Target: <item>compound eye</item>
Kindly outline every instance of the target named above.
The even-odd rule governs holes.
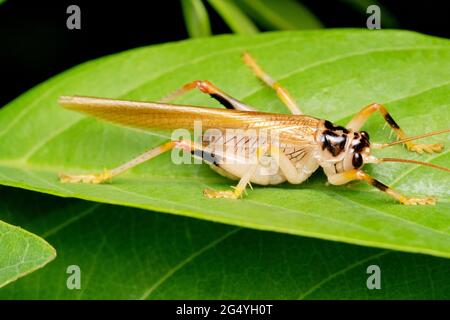
[[[365,131],[361,131],[360,134],[368,140],[369,140],[369,134]]]
[[[363,163],[363,159],[361,155],[359,153],[355,153],[353,156],[352,160],[352,164],[355,169],[359,168],[361,167]]]

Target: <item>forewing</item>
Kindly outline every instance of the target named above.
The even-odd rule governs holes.
[[[309,141],[313,136],[320,120],[307,116],[303,116],[223,109],[149,102],[130,101],[100,98],[76,96],[62,96],[59,100],[60,104],[68,109],[75,110],[102,119],[123,125],[145,129],[165,129],[170,130],[182,128],[193,130],[195,125],[201,124],[202,130],[215,129],[223,130],[228,129],[240,129],[244,130],[253,129],[258,131],[267,130],[273,135],[277,135],[281,141]]]

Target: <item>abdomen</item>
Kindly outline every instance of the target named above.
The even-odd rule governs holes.
[[[215,140],[211,142],[211,137],[205,136],[203,142],[204,150],[214,161],[205,161],[210,164],[211,168],[222,175],[232,179],[237,180],[244,176],[253,167],[257,160],[257,156],[258,142],[256,137],[245,137],[237,136],[224,138],[224,136],[215,136]],[[297,175],[295,178],[295,183],[300,183],[307,179],[320,166],[314,157],[310,146],[281,145],[280,149],[292,163],[297,170]],[[272,157],[266,155],[261,158],[255,173],[251,178],[249,182],[260,185],[276,185],[293,179],[288,179],[280,169],[277,164],[276,160]]]

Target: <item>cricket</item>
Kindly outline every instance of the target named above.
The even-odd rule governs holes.
[[[203,194],[209,198],[221,198],[238,199],[243,197],[247,187],[254,185],[274,185],[286,182],[293,184],[300,184],[310,177],[321,166],[330,184],[341,185],[357,180],[364,181],[405,205],[433,205],[437,202],[434,196],[417,197],[404,195],[374,178],[363,170],[364,164],[379,164],[385,162],[399,162],[427,166],[432,168],[450,172],[448,168],[426,162],[397,158],[380,158],[373,155],[372,150],[381,149],[400,144],[404,145],[409,152],[428,153],[440,152],[445,147],[441,143],[427,144],[416,144],[414,140],[450,132],[449,129],[408,137],[382,104],[373,103],[363,108],[351,119],[345,127],[336,125],[329,121],[304,114],[287,90],[265,72],[248,52],[244,52],[242,56],[245,63],[262,82],[273,89],[292,114],[281,114],[261,112],[229,95],[208,81],[194,81],[184,85],[158,102],[143,102],[79,96],[61,96],[58,103],[64,107],[118,124],[144,129],[155,129],[172,130],[182,128],[193,131],[195,121],[200,122],[204,131],[201,142],[183,139],[173,140],[151,149],[131,160],[110,170],[91,174],[77,174],[59,173],[61,183],[91,183],[95,184],[109,182],[114,177],[142,163],[171,150],[187,152],[192,156],[200,159],[218,173],[239,182],[229,190],[218,190],[204,189]],[[378,112],[397,136],[397,140],[389,143],[371,143],[368,133],[360,130],[369,117]],[[169,102],[194,89],[209,95],[226,108],[215,108],[173,104]],[[277,139],[259,139],[254,135],[245,134],[246,129],[258,134],[264,131]]]

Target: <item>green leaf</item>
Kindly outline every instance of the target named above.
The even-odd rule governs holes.
[[[257,27],[253,23],[234,3],[228,0],[208,0],[209,3],[217,12],[234,33],[246,35],[251,34],[257,33],[258,31]]]
[[[24,224],[31,230],[43,236],[56,246],[59,255],[49,266],[18,281],[0,291],[0,299],[450,299],[450,260],[422,255],[408,254],[293,236],[247,229],[180,217],[144,212],[140,210],[76,200],[57,198],[11,189],[6,191],[7,201],[0,203],[0,212],[14,212],[14,214],[0,216],[10,222]],[[381,269],[381,290],[367,290],[366,283],[368,278],[367,267],[375,264]],[[80,269],[80,290],[69,290],[66,285],[69,276],[66,272],[68,265],[77,265]]]
[[[223,36],[137,49],[85,63],[42,84],[13,101],[0,112],[0,183],[67,197],[73,197],[182,215],[240,226],[378,247],[450,257],[450,213],[448,175],[434,169],[394,163],[366,166],[369,173],[405,194],[434,195],[439,199],[438,205],[413,207],[400,205],[387,196],[359,182],[346,186],[326,186],[326,179],[320,171],[302,185],[256,186],[243,200],[207,199],[202,196],[203,188],[226,189],[235,182],[218,175],[205,165],[173,165],[168,153],[140,166],[104,185],[60,184],[57,178],[58,172],[89,172],[114,167],[167,140],[170,135],[119,127],[63,109],[56,102],[59,96],[73,94],[139,100],[156,100],[193,79],[208,79],[230,94],[264,111],[287,112],[272,90],[263,86],[242,63],[240,54],[247,49],[273,77],[287,87],[306,113],[343,124],[363,106],[375,101],[386,104],[392,115],[409,135],[413,135],[448,127],[450,100],[450,41],[407,32],[390,31],[328,30],[324,31],[268,33],[255,36]],[[377,155],[418,159],[449,167],[448,147],[443,153],[422,156],[410,153],[399,145],[376,153]],[[375,142],[388,141],[389,130],[383,130],[384,123],[379,115],[374,115],[365,127]],[[213,99],[198,92],[192,92],[176,102],[220,107]],[[447,142],[448,134],[423,140]]]
[[[20,228],[6,223],[0,220],[0,288],[40,268],[41,268],[56,257],[56,252],[49,244],[39,237]]]
[[[250,16],[259,23],[269,29],[276,30],[313,29],[317,29],[323,27],[320,21],[307,7],[295,0],[281,0],[277,1],[267,0],[235,0],[236,3]]]
[[[211,29],[207,10],[206,9],[201,0],[181,0],[182,9],[185,21],[190,37],[203,37],[211,35]]]

